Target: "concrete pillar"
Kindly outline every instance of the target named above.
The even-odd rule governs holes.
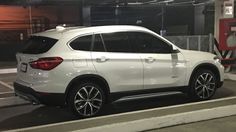
[[[91,7],[90,6],[87,6],[83,7],[82,11],[83,19],[83,26],[91,26]]]
[[[205,14],[204,16],[203,12],[205,8],[205,6],[203,5],[198,5],[200,6],[195,6],[194,9],[194,34],[196,35],[200,35],[204,34],[204,30],[205,26],[204,28],[205,22]]]

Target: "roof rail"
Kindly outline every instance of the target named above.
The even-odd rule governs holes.
[[[62,24],[64,25],[60,25],[56,26],[56,30],[58,31],[62,31],[66,29],[66,27],[65,29],[66,24]]]

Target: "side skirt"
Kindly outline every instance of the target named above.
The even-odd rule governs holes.
[[[158,96],[162,96],[167,95],[181,93],[179,92],[184,93],[186,93],[188,88],[188,86],[184,86],[180,87],[176,87],[164,88],[148,89],[143,90],[129,91],[120,92],[110,93],[109,98],[108,96],[108,101],[109,103],[121,100],[123,101],[126,100],[136,99],[152,97]]]

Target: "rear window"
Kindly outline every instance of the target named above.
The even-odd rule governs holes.
[[[36,36],[32,36],[27,42],[25,47],[22,51],[22,53],[29,54],[39,54],[47,52],[47,51],[53,47],[53,45],[59,40],[55,39],[46,37]]]

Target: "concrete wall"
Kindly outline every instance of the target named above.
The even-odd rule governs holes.
[[[23,41],[19,42],[21,41],[16,42],[18,41],[14,42],[16,41],[10,42],[1,42],[0,40],[0,62],[12,61],[16,61],[16,59],[15,54],[21,50],[22,50],[22,49],[25,45],[25,43]]]

